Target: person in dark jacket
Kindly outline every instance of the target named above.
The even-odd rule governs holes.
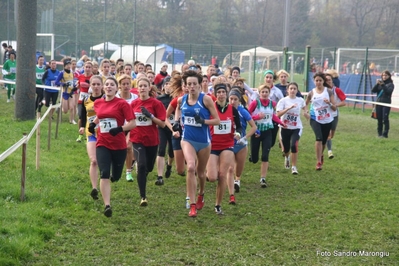
[[[372,92],[377,93],[377,102],[382,103],[391,104],[391,99],[394,88],[393,82],[391,78],[391,74],[388,70],[384,70],[381,75],[381,80],[379,79],[377,80],[377,84],[372,88]],[[376,107],[376,111],[378,124],[377,129],[378,133],[378,137],[383,138],[388,138],[388,133],[390,125],[389,122],[389,115],[391,107],[381,105],[377,104]],[[383,128],[384,125],[384,130]]]

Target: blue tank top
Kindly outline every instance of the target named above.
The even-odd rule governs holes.
[[[51,69],[48,69],[47,72],[47,76],[45,81],[45,85],[48,86],[55,86],[55,81],[57,78],[60,72],[59,70],[55,70],[55,72],[51,71]],[[44,89],[48,92],[58,92],[58,90],[46,89]]]
[[[201,118],[206,119],[210,119],[210,113],[208,109],[204,106],[203,100],[204,94],[200,92],[197,102],[193,105],[189,105],[187,101],[188,95],[184,95],[182,99],[182,103],[180,109],[181,109],[183,129],[182,139],[189,140],[202,143],[210,143],[211,139],[209,126],[204,124],[196,124],[194,117],[197,113]]]

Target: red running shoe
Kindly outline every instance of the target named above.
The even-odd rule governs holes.
[[[320,162],[318,162],[316,166],[316,170],[320,171],[321,169],[322,171],[322,163]]]
[[[197,210],[201,210],[203,208],[204,204],[204,194],[200,195],[199,193],[197,200],[196,205]]]
[[[234,195],[230,195],[230,197],[229,204],[234,205],[236,204],[235,200],[235,196]]]
[[[197,215],[197,213],[196,204],[191,204],[190,207],[189,217],[196,217]]]

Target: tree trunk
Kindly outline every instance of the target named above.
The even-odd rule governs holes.
[[[15,118],[19,120],[30,120],[35,118],[35,103],[36,89],[35,68],[36,62],[35,53],[36,49],[37,5],[37,0],[30,0],[28,1],[18,0],[18,7],[19,13],[17,27],[17,58],[16,87]]]

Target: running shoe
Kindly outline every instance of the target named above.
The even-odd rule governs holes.
[[[298,173],[296,166],[292,166],[291,170],[292,168],[292,173],[293,175],[297,175]]]
[[[93,188],[90,194],[91,196],[94,200],[98,200],[98,190],[95,188]]]
[[[235,196],[234,195],[230,195],[230,197],[229,204],[234,205],[236,205],[235,198]]]
[[[112,210],[110,205],[106,205],[104,211],[104,215],[107,217],[111,217],[112,215]]]
[[[197,211],[196,204],[192,204],[190,205],[190,209],[189,216],[192,217],[196,217],[197,215]]]
[[[223,215],[225,213],[223,213],[220,205],[216,205],[218,206],[215,206],[215,213],[219,215]]]
[[[84,135],[79,135],[76,141],[76,142],[80,142],[78,143],[82,142],[83,136]]]
[[[10,103],[10,99],[7,99],[7,103]]]
[[[318,162],[316,166],[316,170],[320,171],[321,169],[322,171],[322,163],[320,162]]]
[[[201,210],[203,208],[204,204],[204,194],[200,195],[199,193],[196,204],[197,210]]]
[[[161,186],[164,185],[164,181],[162,177],[157,177],[159,178],[155,181],[155,185]]]
[[[235,193],[239,193],[240,189],[240,182],[239,181],[235,181],[234,184]]]
[[[332,150],[329,150],[328,153],[328,157],[329,159],[333,159],[334,157]]]
[[[267,184],[265,178],[261,178],[260,181],[261,186],[262,188],[266,188],[267,186]]]
[[[74,120],[73,120],[69,123],[72,124],[76,125],[78,123]]]
[[[284,165],[285,165],[285,169],[290,169],[290,157],[289,156],[285,156],[285,160]]]
[[[144,207],[148,205],[148,201],[147,198],[142,198],[140,203],[141,204],[139,205]]]
[[[126,174],[126,178],[127,182],[133,182],[134,180],[134,179],[131,172],[127,172]]]
[[[190,209],[190,198],[188,197],[187,196],[185,200],[186,208],[186,209]]]
[[[165,178],[169,178],[171,174],[172,165],[167,165],[166,168],[165,174]]]

